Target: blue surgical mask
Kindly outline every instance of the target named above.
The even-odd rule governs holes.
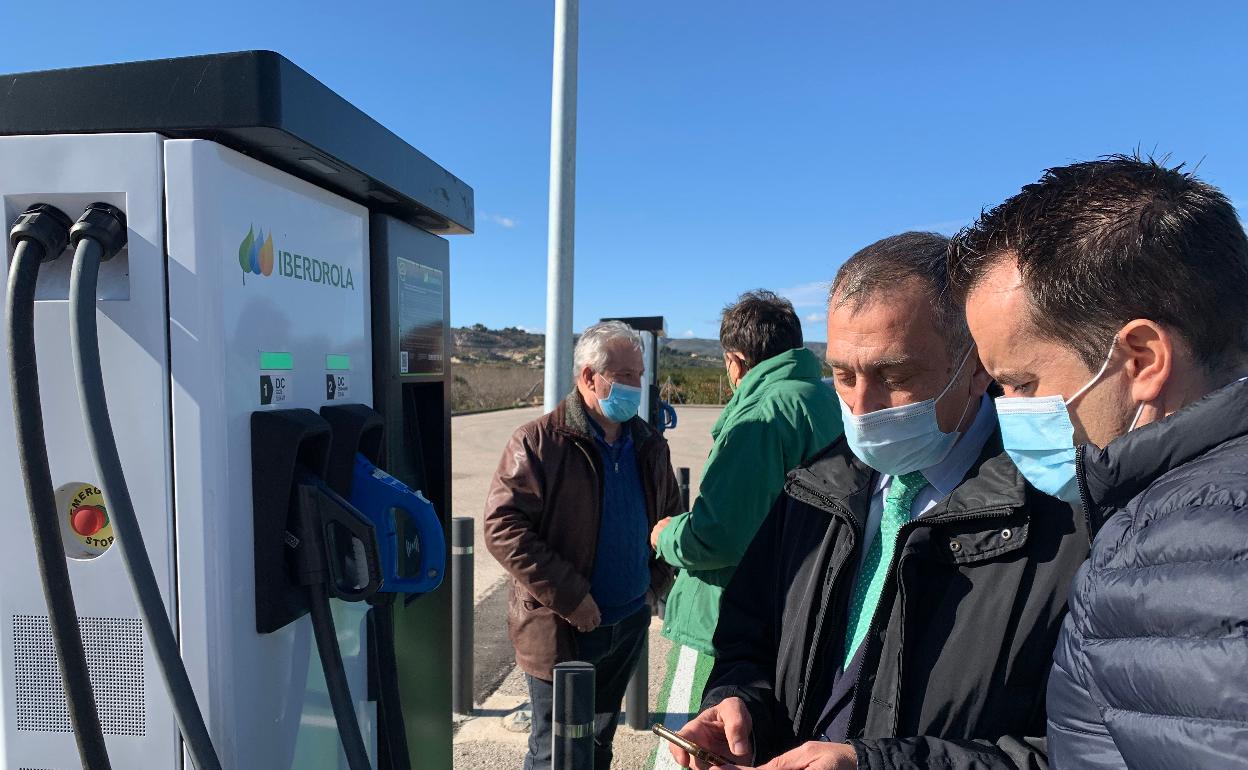
[[[1072,504],[1080,502],[1076,470],[1076,451],[1074,443],[1074,428],[1070,418],[1069,405],[1100,381],[1112,359],[1112,347],[1100,370],[1068,400],[1059,395],[1040,397],[998,397],[995,402],[1005,450],[1024,477],[1039,491]],[[1144,404],[1141,402],[1128,432],[1138,424]]]
[[[609,393],[606,398],[598,400],[604,415],[610,420],[617,423],[623,423],[636,416],[641,402],[642,388],[613,382]]]
[[[949,383],[938,396],[921,402],[883,409],[862,415],[854,415],[843,399],[839,399],[846,439],[853,453],[866,464],[880,473],[894,476],[933,467],[945,458],[960,436],[958,431],[946,433],[940,429],[936,414],[936,404],[953,386],[970,357],[973,347],[966,353]],[[963,415],[970,405],[969,397]]]

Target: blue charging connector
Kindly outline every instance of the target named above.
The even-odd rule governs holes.
[[[382,575],[381,592],[416,594],[428,593],[440,585],[445,574],[446,558],[446,543],[441,523],[434,507],[419,491],[415,491],[376,466],[358,453],[354,466],[350,503],[374,523],[379,547]]]
[[[659,427],[660,433],[677,428],[677,413],[673,406],[669,403],[664,401],[659,401],[660,423]]]

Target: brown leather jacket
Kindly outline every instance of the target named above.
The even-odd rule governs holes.
[[[519,428],[508,443],[491,484],[486,503],[484,530],[486,547],[512,577],[507,624],[519,667],[530,675],[550,681],[554,664],[575,659],[575,639],[572,627],[564,618],[573,612],[588,593],[596,553],[602,500],[602,460],[594,441],[589,415],[578,393],[573,393],[554,411]],[[659,518],[680,513],[680,496],[666,440],[640,418],[632,418],[623,428],[631,430],[651,528]],[[651,592],[663,597],[673,581],[672,568],[651,556]]]

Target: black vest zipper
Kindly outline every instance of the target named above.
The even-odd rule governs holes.
[[[1093,525],[1093,509],[1090,502],[1084,470],[1083,458],[1085,453],[1086,444],[1080,444],[1076,449],[1075,463],[1076,479],[1080,500],[1084,513],[1086,526],[1088,531],[1089,543],[1093,540],[1099,527]]]

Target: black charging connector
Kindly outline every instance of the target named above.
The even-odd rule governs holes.
[[[398,680],[398,666],[395,645],[395,619],[397,593],[379,592],[367,600],[372,607],[367,615],[369,700],[377,702],[379,735],[378,766],[379,770],[410,770],[411,765]],[[361,455],[376,466],[381,464],[385,424],[380,414],[364,404],[324,405],[319,414],[332,428],[332,438],[328,452],[326,480],[333,490],[344,497],[351,497],[356,457]],[[378,532],[379,541],[384,537]]]
[[[121,209],[106,203],[98,202],[89,205],[69,231],[69,243],[76,249],[84,239],[94,240],[102,249],[100,261],[107,261],[113,257],[125,246],[127,239],[127,231],[126,216]]]
[[[254,412],[251,418],[252,440],[252,468],[257,632],[273,633],[308,613],[349,770],[369,770],[368,752],[357,720],[330,607],[330,597],[356,602],[373,597],[382,583],[375,526],[327,483],[332,429],[323,417],[305,408]]]
[[[287,545],[293,549],[296,577],[307,590],[309,614],[339,735],[350,770],[370,770],[369,758],[360,726],[357,720],[329,603],[331,597],[351,602],[371,598],[382,584],[374,525],[330,488],[324,480],[302,467],[296,467],[293,495],[293,520],[286,534]]]
[[[288,531],[287,544],[294,549],[299,582],[304,586],[325,585],[331,597],[347,601],[361,601],[372,597],[381,585],[380,558],[377,551],[377,540],[374,525],[320,479],[304,468],[296,469],[294,502],[297,531]]]

